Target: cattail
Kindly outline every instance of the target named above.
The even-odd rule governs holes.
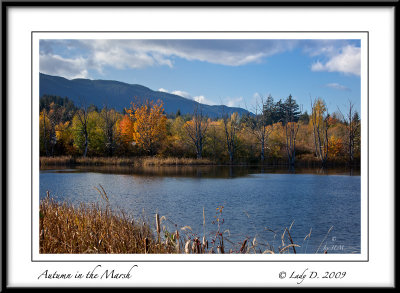
[[[256,238],[255,236],[252,242],[253,247],[255,247],[257,244]]]
[[[203,244],[202,242],[203,246],[203,250],[209,249],[208,248],[208,242],[205,237],[204,235],[203,237],[203,242],[202,240]]]
[[[245,239],[240,249],[240,253],[244,253],[245,249],[246,249],[247,239]]]
[[[185,253],[188,254],[190,253],[190,248],[191,250],[190,243],[191,243],[190,239],[188,240],[187,241],[185,245]]]
[[[161,241],[160,230],[161,232],[160,225],[160,219],[158,214],[155,215],[156,219],[156,226],[158,237],[158,243],[160,246],[161,249]]]
[[[195,238],[193,246],[194,246],[194,249],[192,249],[194,253],[200,254],[201,252],[201,247],[200,240],[197,238]]]
[[[175,233],[176,243],[176,249],[177,253],[180,253],[180,246],[179,237],[179,233],[177,229]]]
[[[198,253],[197,250],[197,244],[196,240],[198,239],[194,239],[192,246],[192,252],[194,253]]]
[[[145,253],[146,255],[148,253],[149,243],[148,239],[146,236],[144,239]]]
[[[159,234],[161,230],[160,227],[160,222],[159,215],[157,214],[155,215],[156,219],[156,225],[157,233]]]

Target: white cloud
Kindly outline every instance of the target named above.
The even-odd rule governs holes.
[[[193,99],[191,95],[188,93],[184,91],[176,90],[172,92],[171,93],[173,94],[184,97],[184,98]]]
[[[167,66],[171,68],[174,66],[174,59],[177,57],[189,60],[193,60],[229,66],[238,66],[253,63],[259,63],[266,57],[293,49],[296,43],[296,40],[250,40],[246,42],[242,40],[108,40],[41,40],[40,45],[41,62],[40,63],[40,71],[43,73],[45,69],[48,74],[60,74],[49,61],[59,61],[52,57],[55,51],[63,52],[63,55],[58,57],[68,60],[82,59],[86,67],[85,70],[95,70],[102,74],[105,67],[112,67],[118,69],[132,69],[143,68],[153,66]],[[65,72],[64,76],[76,76],[77,69],[71,68],[71,72]]]
[[[243,104],[243,97],[236,97],[232,98],[228,97],[227,99],[226,97],[226,105],[230,107],[239,107],[244,106],[240,104]]]
[[[350,88],[347,87],[338,83],[329,83],[324,86],[327,87],[339,90],[346,91],[350,91]]]
[[[40,72],[47,74],[63,76],[63,77],[72,79],[77,78],[87,78],[88,76],[87,65],[86,60],[80,57],[73,59],[64,58],[58,55],[49,54],[47,55],[40,55]]]
[[[202,95],[197,96],[193,96],[189,93],[184,91],[178,90],[174,90],[176,91],[172,91],[171,94],[179,95],[180,96],[189,99],[193,100],[199,103],[211,105],[216,104],[209,100],[204,96]]]
[[[303,52],[314,58],[321,58],[310,67],[314,71],[342,72],[348,74],[360,75],[360,48],[350,44],[349,40],[246,40],[222,39],[198,40],[194,39],[186,40],[133,40],[88,39],[84,40],[40,40],[40,72],[68,77],[87,77],[89,71],[94,70],[102,74],[107,67],[119,69],[133,69],[160,66],[174,67],[175,58],[180,58],[191,61],[197,61],[229,66],[238,66],[262,62],[268,57],[302,47]]]
[[[208,100],[205,96],[202,95],[198,96],[192,97],[194,98],[192,99],[199,103],[210,105],[214,105],[216,103],[214,103],[210,100]]]
[[[163,88],[158,89],[159,92],[162,92],[169,93],[169,91]]]
[[[361,65],[361,48],[350,45],[346,45],[348,46],[343,47],[341,51],[337,54],[330,57],[330,59],[325,63],[318,61],[312,64],[311,71],[322,71],[335,72],[339,72],[347,74],[360,75]]]

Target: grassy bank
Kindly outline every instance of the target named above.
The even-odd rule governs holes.
[[[219,165],[229,165],[229,162],[218,162],[204,158],[203,159],[170,157],[166,158],[158,157],[86,157],[58,156],[54,157],[40,157],[40,167],[63,166],[132,166],[136,167],[157,166],[184,166]],[[296,162],[296,167],[317,168],[321,168],[321,163],[318,159],[311,155],[300,155]],[[260,162],[237,162],[233,165],[238,165],[242,166],[251,165],[280,166],[287,166],[287,159],[275,158],[267,158],[263,164]],[[327,161],[326,167],[348,167],[347,161],[343,159],[332,159]],[[358,161],[351,167],[359,168],[360,165]]]
[[[133,166],[137,167],[142,166],[162,166],[185,165],[212,165],[216,163],[208,159],[177,158],[169,157],[171,158],[147,157],[81,157],[63,156],[58,157],[40,157],[40,166],[71,166],[75,165],[92,166],[102,166],[106,165],[123,166]]]
[[[256,239],[245,238],[239,245],[228,250],[226,244],[230,242],[225,236],[220,225],[223,221],[222,214],[223,207],[217,207],[217,215],[214,220],[217,224],[215,234],[207,239],[205,235],[201,237],[195,234],[189,226],[179,228],[175,225],[175,231],[167,231],[165,224],[167,219],[156,214],[153,224],[149,224],[150,221],[138,220],[131,218],[121,211],[117,213],[111,209],[108,203],[108,198],[101,186],[98,190],[104,200],[104,204],[81,204],[76,206],[66,203],[58,203],[48,195],[40,201],[40,253],[74,253],[79,254],[94,253],[121,254],[166,253],[170,254],[183,253],[187,254],[228,253],[268,253],[272,254],[279,253],[296,253],[296,247],[300,246],[294,243],[290,234],[290,227],[285,229],[280,237],[281,247],[275,248],[267,244],[259,244]],[[204,211],[203,212],[203,224],[205,224]]]

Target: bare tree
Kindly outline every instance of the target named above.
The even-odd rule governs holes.
[[[237,132],[239,131],[240,127],[240,120],[239,116],[237,112],[236,112],[231,115],[225,114],[223,116],[223,120],[225,135],[227,148],[229,155],[230,163],[232,164],[234,160],[234,156],[237,146]]]
[[[322,99],[315,99],[311,104],[312,110],[311,117],[313,128],[314,141],[315,151],[315,155],[319,158],[321,162],[323,167],[326,166],[327,161],[328,157],[329,144],[328,129],[329,127],[327,119],[328,118],[326,104]]]
[[[355,140],[358,132],[359,130],[360,124],[358,119],[354,119],[355,117],[356,112],[354,112],[354,105],[349,99],[349,108],[348,112],[346,116],[342,114],[342,113],[339,108],[339,111],[346,125],[346,129],[347,143],[346,143],[348,154],[348,160],[350,165],[352,165],[354,161]]]
[[[299,128],[299,124],[296,122],[289,122],[285,124],[286,145],[286,147],[289,165],[294,168],[295,162],[296,143],[296,139]]]
[[[203,113],[198,103],[195,107],[192,120],[185,124],[185,130],[189,137],[193,143],[196,149],[197,158],[200,159],[202,158],[203,147],[209,123],[207,118],[203,116]]]
[[[273,106],[273,101],[271,96],[269,96],[266,103],[261,95],[260,98],[260,103],[257,101],[254,111],[255,113],[254,117],[249,115],[246,121],[246,127],[249,132],[255,137],[257,141],[260,145],[260,157],[262,163],[265,159],[265,150],[269,136],[273,130],[272,117],[271,118],[272,110],[270,107],[271,103],[267,102],[271,101]]]

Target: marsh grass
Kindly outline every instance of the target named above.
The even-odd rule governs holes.
[[[99,192],[102,201],[98,203],[73,205],[68,203],[57,203],[47,192],[47,196],[40,201],[40,208],[39,212],[40,252],[44,254],[48,253],[57,254],[65,253],[86,254],[94,253],[117,254],[143,254],[147,253],[168,254],[175,254],[179,253],[192,254],[278,254],[297,253],[296,248],[302,247],[305,241],[310,239],[311,231],[304,239],[302,245],[295,244],[290,233],[293,223],[289,227],[285,227],[280,234],[266,227],[265,231],[274,233],[274,241],[270,243],[264,243],[256,237],[244,237],[242,241],[235,243],[230,240],[230,230],[224,230],[223,206],[218,207],[212,224],[214,226],[210,234],[206,235],[205,228],[206,220],[203,208],[203,233],[202,237],[193,231],[189,225],[181,227],[166,217],[156,214],[154,220],[144,219],[136,220],[128,216],[122,211],[116,212],[111,209],[108,196],[102,185],[94,188]]]
[[[164,158],[160,157],[81,157],[63,156],[58,157],[40,157],[40,164],[42,167],[49,166],[70,166],[74,165],[91,166],[102,166],[106,165],[123,166],[167,166],[190,165],[214,165],[215,163],[208,159],[179,158],[171,157]]]
[[[112,212],[109,207],[104,207],[98,204],[81,204],[76,207],[66,203],[61,204],[57,203],[51,198],[48,197],[40,202],[40,253],[117,253],[121,254],[128,253],[145,253],[144,239],[148,238],[152,243],[153,239],[149,227],[145,225],[141,225],[133,220],[128,218],[122,213],[118,215]]]

